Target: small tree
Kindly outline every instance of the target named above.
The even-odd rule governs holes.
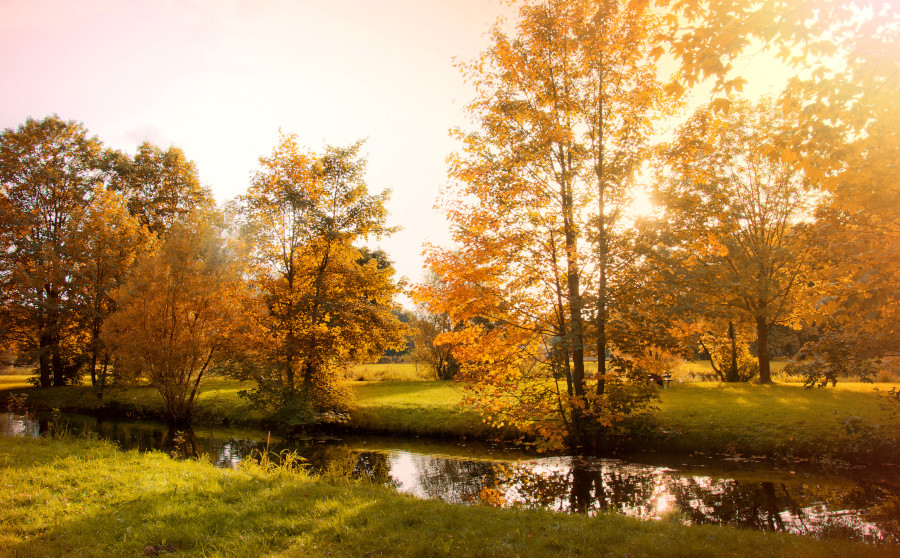
[[[223,238],[223,228],[217,215],[198,212],[192,212],[175,221],[158,251],[140,262],[114,297],[119,309],[104,323],[104,340],[116,350],[118,368],[134,377],[147,377],[162,396],[169,418],[176,422],[189,422],[205,373],[227,356],[227,348],[238,324],[242,323],[241,312],[243,296],[239,262]]]
[[[746,334],[738,330],[733,322],[729,321],[725,330],[707,331],[700,335],[700,346],[709,355],[711,367],[722,382],[746,382],[751,380],[759,374],[759,365],[750,353]],[[718,327],[722,324],[714,324]]]
[[[416,314],[413,324],[416,356],[417,361],[424,362],[438,380],[452,380],[459,371],[459,364],[452,354],[452,344],[443,344],[436,342],[437,338],[443,333],[452,331],[452,325],[449,317],[445,314],[435,314],[421,309]]]
[[[417,361],[423,361],[438,379],[446,380],[453,379],[460,370],[460,364],[452,354],[453,344],[447,341],[441,342],[438,338],[443,334],[453,331],[453,321],[447,313],[435,310],[432,301],[443,297],[442,291],[447,287],[434,271],[428,270],[424,282],[413,293],[419,300],[418,308],[415,314],[413,325],[415,340],[415,353]]]
[[[257,403],[281,411],[283,420],[299,423],[344,410],[346,396],[338,381],[347,362],[367,359],[381,354],[388,347],[402,347],[405,327],[392,312],[400,286],[394,279],[394,270],[384,256],[357,247],[360,241],[389,234],[392,230],[385,226],[387,193],[371,195],[365,182],[365,160],[359,156],[360,143],[344,148],[328,147],[323,155],[301,150],[294,136],[283,136],[270,157],[260,158],[261,166],[246,195],[239,197],[234,208],[242,220],[243,235],[250,246],[254,265],[252,273],[260,311],[252,313],[255,318],[252,358],[245,360],[237,374],[257,380],[257,389],[244,393]]]

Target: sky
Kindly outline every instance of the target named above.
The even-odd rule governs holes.
[[[365,138],[370,192],[391,189],[390,222],[403,230],[373,245],[380,245],[395,262],[398,273],[414,281],[422,278],[422,242],[449,243],[448,224],[433,205],[447,180],[445,158],[454,148],[448,129],[465,123],[463,108],[475,94],[454,64],[454,58],[469,61],[488,45],[488,31],[498,16],[515,13],[497,0],[77,0],[0,0],[0,129],[15,128],[29,117],[39,119],[54,113],[64,119],[80,121],[107,146],[132,152],[146,139],[162,147],[177,146],[196,163],[201,180],[221,203],[245,192],[260,157],[272,152],[280,131],[297,135],[300,145],[319,151],[326,145],[346,145]]]
[[[456,148],[447,131],[468,124],[463,109],[476,93],[453,63],[472,60],[489,45],[488,31],[500,15],[515,20],[515,9],[493,0],[0,0],[0,129],[16,127],[30,117],[38,119],[54,113],[67,120],[79,121],[108,146],[131,152],[146,139],[164,148],[174,144],[196,163],[201,181],[213,190],[217,202],[225,202],[245,192],[260,157],[272,152],[280,131],[297,135],[299,144],[320,151],[327,145],[347,145],[364,138],[370,192],[392,189],[389,224],[403,228],[390,238],[369,242],[389,253],[399,274],[415,282],[422,278],[422,243],[450,244],[449,225],[434,205],[447,180],[445,158]],[[771,73],[771,65],[756,60],[762,71]]]

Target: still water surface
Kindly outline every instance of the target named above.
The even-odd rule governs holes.
[[[176,432],[164,424],[145,421],[104,420],[80,415],[64,415],[61,421],[72,433],[91,432],[116,442],[122,449],[163,450],[181,456],[205,455],[221,467],[234,467],[257,450],[294,450],[307,459],[311,470],[362,478],[422,497],[460,504],[481,504],[507,507],[542,508],[563,512],[593,514],[608,510],[643,519],[671,518],[692,524],[723,524],[768,531],[781,531],[818,537],[837,537],[879,544],[900,545],[900,474],[894,469],[838,469],[830,471],[801,464],[774,464],[768,461],[645,454],[624,459],[565,456],[541,457],[508,448],[477,443],[428,441],[413,438],[327,437],[283,439],[252,429],[198,428],[190,432]],[[37,417],[0,413],[0,435],[38,436],[48,429],[48,420]]]

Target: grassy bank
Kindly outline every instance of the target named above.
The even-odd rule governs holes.
[[[840,457],[858,461],[900,461],[900,419],[882,408],[871,384],[840,382],[836,388],[806,389],[797,384],[722,384],[714,382],[675,383],[662,391],[659,409],[655,414],[656,430],[646,442],[658,449],[682,452],[732,453],[789,457]],[[451,381],[348,381],[354,399],[349,426],[360,431],[408,435],[485,438],[512,437],[514,433],[495,431],[483,423],[478,415],[460,406],[462,388]],[[196,420],[201,423],[266,426],[266,416],[237,395],[239,390],[248,388],[250,384],[224,379],[210,379],[201,394],[196,407]],[[9,392],[26,392],[29,403],[43,407],[97,411],[101,405],[88,385],[37,390],[23,388],[25,376],[0,376],[0,397]],[[136,417],[164,417],[161,399],[152,387],[144,386],[109,393],[103,403],[105,410]],[[897,384],[879,384],[884,391]]]
[[[460,405],[463,395],[462,388],[450,381],[399,381],[395,382],[355,382],[349,385],[356,401],[349,421],[353,426],[361,429],[379,432],[393,432],[404,434],[424,435],[493,437],[497,435],[483,423],[478,415]]]
[[[657,427],[661,433],[654,443],[662,449],[688,452],[697,451],[790,457],[802,457],[831,455],[861,461],[892,461],[900,464],[900,419],[882,407],[882,402],[875,396],[873,384],[842,382],[835,388],[808,389],[796,384],[776,384],[770,385],[709,383],[675,384],[661,392],[660,410],[656,413]],[[886,391],[895,384],[879,384],[879,389]]]
[[[119,452],[108,444],[79,440],[0,438],[0,554],[8,556],[125,556],[177,554],[195,556],[459,556],[900,556],[900,549],[867,546],[834,540],[818,541],[802,537],[709,526],[685,526],[676,521],[644,522],[615,515],[573,516],[549,512],[496,509],[484,506],[466,507],[414,499],[383,488],[351,483],[338,478],[319,479],[296,473],[250,466],[236,470],[218,469],[205,462],[173,460],[160,453]]]

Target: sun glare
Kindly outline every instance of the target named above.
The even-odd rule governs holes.
[[[656,213],[658,209],[651,199],[645,187],[636,187],[632,193],[632,200],[626,213],[630,217],[635,219],[650,216]]]

